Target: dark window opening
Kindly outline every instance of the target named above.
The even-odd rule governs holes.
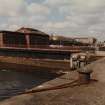
[[[7,47],[25,47],[26,46],[26,42],[25,35],[19,35],[15,34],[17,35],[11,34],[4,34],[3,37],[4,46]]]

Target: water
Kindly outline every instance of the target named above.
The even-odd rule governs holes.
[[[12,97],[10,96],[14,96],[16,95],[20,92],[24,92],[25,90],[30,89],[41,84],[54,78],[59,75],[55,74],[54,74],[47,72],[38,72],[40,71],[30,73],[28,72],[29,73],[25,72],[20,72],[8,70],[3,70],[1,71],[0,72],[0,100],[6,99]]]

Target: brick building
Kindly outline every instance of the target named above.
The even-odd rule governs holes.
[[[45,33],[35,29],[29,28],[23,28],[25,27],[21,28],[18,30],[14,32],[12,31],[0,31],[0,47],[22,47],[29,48],[33,47],[44,46],[49,45],[49,35]]]

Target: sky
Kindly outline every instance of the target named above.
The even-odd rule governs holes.
[[[105,0],[0,0],[0,30],[11,30],[13,31],[21,27],[28,27],[38,29],[50,34],[62,35],[65,36],[70,37],[74,36],[81,37],[79,36],[86,37],[95,37],[99,39],[100,40],[105,40]]]

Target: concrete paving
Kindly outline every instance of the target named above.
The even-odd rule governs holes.
[[[6,100],[2,102],[0,102],[0,105],[105,105],[105,68],[105,58],[104,58],[102,59],[101,59],[92,63],[87,66],[88,68],[93,70],[93,72],[91,76],[91,78],[97,80],[97,81],[92,82],[89,84],[81,85],[72,87],[64,88],[63,89],[47,91],[34,93],[32,94],[28,94],[16,96]],[[53,80],[40,85],[39,87],[35,87],[34,89],[56,86],[62,84],[71,82],[77,79],[78,75],[76,71],[71,71],[73,72],[70,72]]]

